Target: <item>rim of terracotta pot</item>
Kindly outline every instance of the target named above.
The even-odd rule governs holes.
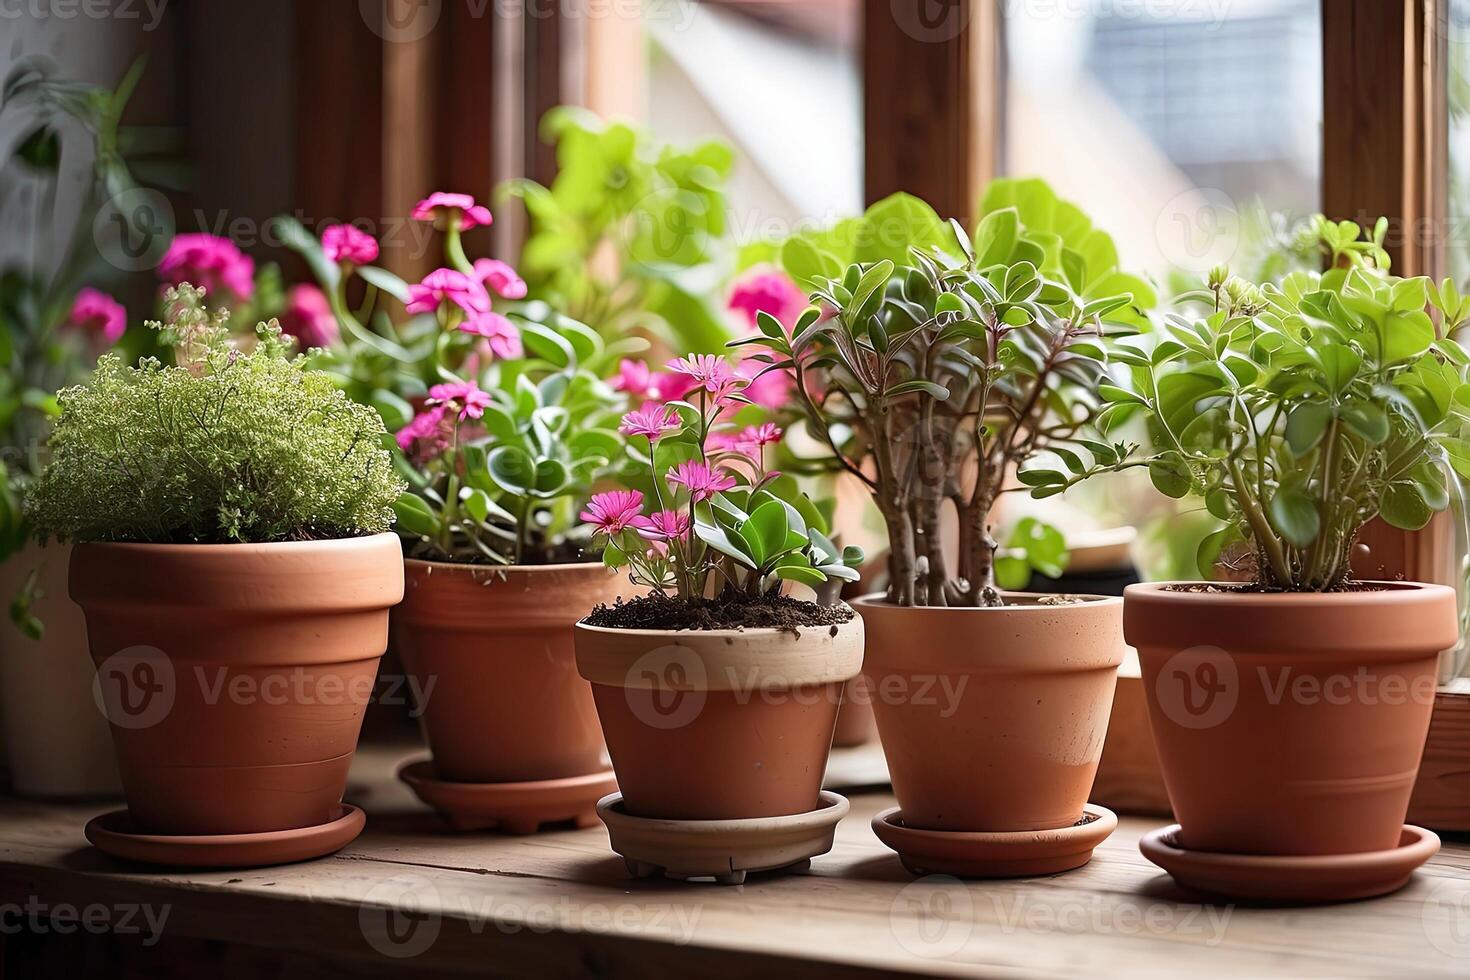
[[[563,572],[572,573],[582,571],[601,570],[615,576],[619,573],[609,568],[600,560],[591,560],[579,562],[525,565],[502,565],[479,563],[447,561],[404,557],[405,565],[452,569],[458,571],[484,571],[498,573],[508,573],[527,574]]]
[[[1115,596],[1080,596],[1087,601],[1051,604],[1014,604],[998,607],[961,607],[899,606],[889,602],[883,593],[875,593],[852,601],[871,622],[867,667],[875,673],[925,671],[1056,673],[1117,669],[1127,653],[1122,634],[1123,599]],[[1038,598],[1046,594],[1002,592],[1006,598]]]
[[[1369,580],[1358,584],[1378,587],[1372,590],[1329,593],[1301,592],[1255,592],[1227,588],[1209,592],[1182,591],[1174,586],[1212,584],[1186,581],[1133,584],[1125,588],[1124,633],[1130,646],[1183,647],[1226,640],[1238,649],[1290,653],[1386,653],[1393,650],[1416,652],[1448,649],[1459,641],[1457,595],[1451,587],[1429,583]],[[1309,624],[1315,618],[1325,626],[1318,630]]]
[[[1092,610],[1123,605],[1123,597],[1078,593],[1041,593],[1003,590],[999,593],[1005,599],[1029,599],[1036,600],[1061,596],[1082,601],[1045,603],[1031,602],[990,607],[976,606],[901,606],[889,601],[885,593],[874,592],[847,601],[856,609],[878,608],[902,615],[924,614],[949,615],[981,613],[986,614],[1002,613],[1023,614],[1052,613],[1081,608]]]
[[[776,628],[704,630],[655,630],[592,626],[580,621],[574,626],[579,637],[596,637],[595,642],[578,641],[576,653],[579,673],[591,683],[623,688],[671,690],[741,690],[749,686],[772,689],[811,684],[842,683],[858,675],[862,667],[865,631],[860,614],[847,623],[803,628],[798,635]]]
[[[332,607],[341,610],[386,609],[398,603],[404,595],[400,544],[393,531],[355,537],[281,542],[209,544],[197,543],[79,542],[73,548],[68,593],[82,607],[141,606],[151,608],[194,607],[265,612]],[[148,569],[149,574],[122,574],[117,566]],[[169,590],[160,590],[158,579],[163,574],[169,578]],[[244,576],[256,581],[252,588],[237,587]]]

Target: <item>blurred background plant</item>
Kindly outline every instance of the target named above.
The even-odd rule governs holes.
[[[561,107],[548,112],[540,123],[540,138],[555,144],[559,172],[549,187],[524,178],[506,183],[500,193],[524,201],[530,227],[518,264],[532,295],[593,328],[615,349],[618,341],[635,333],[657,341],[671,353],[720,351],[731,333],[715,302],[732,258],[726,244],[728,220],[724,185],[734,163],[733,151],[720,141],[706,141],[684,149],[665,144],[623,122],[604,122],[583,108]]]

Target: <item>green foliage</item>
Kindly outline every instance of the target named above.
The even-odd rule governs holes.
[[[1116,344],[1110,358],[1125,367],[1102,392],[1109,404],[1098,421],[1110,429],[1139,414],[1148,421],[1156,452],[1145,459],[1125,460],[1114,452],[1071,472],[1050,469],[1043,486],[1065,487],[1098,470],[1146,464],[1155,487],[1172,498],[1196,494],[1225,527],[1200,543],[1201,564],[1208,564],[1232,541],[1246,540],[1256,555],[1256,577],[1263,586],[1298,591],[1338,590],[1350,575],[1351,551],[1360,527],[1376,515],[1403,529],[1419,528],[1450,502],[1441,460],[1470,475],[1470,443],[1463,438],[1470,415],[1470,361],[1455,341],[1439,339],[1431,309],[1448,335],[1461,326],[1470,310],[1452,283],[1389,276],[1374,257],[1382,237],[1376,233],[1363,250],[1333,246],[1344,261],[1324,274],[1297,272],[1259,288],[1215,269],[1206,286],[1209,299],[1203,316],[1167,315],[1152,339]]]
[[[578,558],[590,535],[575,519],[594,482],[623,458],[624,442],[615,427],[622,398],[594,374],[577,366],[576,357],[557,366],[540,359],[495,365],[489,378],[488,403],[481,418],[461,423],[452,402],[444,424],[442,445],[405,469],[412,487],[397,502],[398,530],[408,539],[410,555],[439,560],[463,560],[507,564],[540,564]],[[602,348],[597,336],[584,328],[559,342],[597,360]]]
[[[728,214],[723,187],[735,160],[730,148],[712,140],[684,150],[658,143],[624,123],[602,122],[582,109],[564,107],[551,110],[541,122],[542,137],[557,146],[558,174],[549,188],[526,179],[509,182],[502,193],[524,200],[531,227],[518,265],[535,297],[596,329],[610,345],[635,333],[644,333],[679,351],[715,352],[729,339],[729,332],[709,298],[719,285]]]
[[[404,486],[394,474],[381,421],[371,409],[351,403],[326,375],[306,369],[274,323],[261,326],[256,348],[242,353],[224,342],[226,313],[204,311],[203,291],[184,285],[165,294],[169,324],[160,327],[179,347],[180,365],[166,367],[151,359],[129,368],[115,355],[104,355],[89,383],[60,392],[61,411],[51,438],[52,458],[27,495],[28,510],[38,538],[176,543],[264,542],[345,537],[382,532],[392,525],[392,503]]]
[[[844,468],[868,486],[887,526],[890,542],[891,600],[902,605],[995,605],[1001,600],[995,588],[995,542],[990,535],[990,514],[1007,472],[1047,450],[1081,467],[1076,449],[1102,403],[1097,393],[1106,371],[1103,337],[1132,333],[1155,296],[1143,280],[1119,272],[1113,242],[1072,205],[1057,199],[1041,181],[999,181],[986,194],[974,233],[939,219],[928,205],[904,194],[876,203],[863,217],[783,242],[779,255],[787,272],[811,288],[813,304],[790,335],[763,323],[761,335],[735,343],[757,347],[775,370],[794,371],[808,428]],[[1032,569],[1059,570],[1065,552],[1053,530],[1029,524],[1013,541],[1016,559]],[[959,566],[951,576],[940,545],[940,509],[953,506],[961,522]],[[1019,477],[1043,497],[1062,490],[1061,480],[1022,471]],[[1013,580],[1022,566],[1007,562],[1002,571]]]

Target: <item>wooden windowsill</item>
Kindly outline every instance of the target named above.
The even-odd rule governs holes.
[[[1177,888],[1137,852],[1137,839],[1161,821],[1126,816],[1089,866],[1068,874],[1040,879],[959,884],[950,878],[913,879],[874,837],[867,821],[892,801],[886,794],[855,794],[832,853],[815,860],[809,875],[753,877],[742,887],[629,880],[601,828],[516,837],[452,834],[390,777],[397,763],[415,750],[367,749],[356,766],[349,798],[370,811],[367,833],[334,857],[298,865],[242,871],[145,873],[114,863],[86,846],[81,826],[102,807],[0,801],[0,904],[38,902],[49,908],[146,904],[169,910],[162,938],[146,955],[165,959],[207,947],[217,963],[221,943],[297,959],[338,964],[343,976],[415,975],[438,970],[500,976],[744,976],[773,968],[810,977],[896,973],[939,976],[1176,975],[1270,977],[1467,974],[1466,924],[1452,919],[1470,906],[1470,845],[1451,843],[1400,893],[1378,900],[1303,910],[1207,905]],[[431,928],[434,940],[412,958],[391,958],[378,951],[390,928],[411,942]]]

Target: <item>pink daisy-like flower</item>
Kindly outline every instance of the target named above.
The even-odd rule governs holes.
[[[460,217],[460,230],[467,231],[476,227],[490,225],[493,219],[488,209],[476,203],[471,195],[458,193],[434,192],[417,204],[412,211],[412,219],[424,221],[433,221],[442,228],[450,216],[457,213]]]
[[[481,284],[456,270],[448,268],[439,268],[427,274],[421,282],[409,286],[409,300],[405,307],[409,313],[421,313],[434,312],[443,303],[451,303],[471,317],[490,310],[489,298]]]
[[[460,421],[470,418],[477,419],[483,417],[484,411],[492,402],[491,395],[480,389],[474,381],[443,383],[430,388],[426,405],[431,406],[442,405],[452,409],[458,407]]]
[[[587,508],[579,516],[582,521],[590,525],[599,533],[613,536],[630,527],[636,528],[645,521],[641,516],[644,497],[641,492],[634,490],[619,490],[595,494],[588,501]]]
[[[637,526],[639,535],[650,541],[664,541],[684,538],[688,534],[691,524],[688,512],[664,510],[656,512],[640,521]]]
[[[640,435],[656,441],[669,432],[678,430],[683,425],[676,411],[665,406],[646,404],[642,409],[625,414],[622,418],[619,431],[628,436]]]
[[[727,361],[721,356],[712,354],[696,354],[672,360],[665,365],[668,369],[692,379],[695,385],[713,393],[723,390],[735,376],[733,370]]]
[[[492,311],[475,313],[468,319],[459,324],[459,331],[485,338],[492,355],[503,360],[515,360],[525,356],[519,329],[506,317]]]
[[[357,265],[364,265],[375,261],[380,254],[378,242],[369,234],[350,224],[335,224],[327,227],[322,231],[321,238],[322,249],[328,261],[335,263],[351,263]]]
[[[689,460],[676,465],[669,473],[667,479],[670,484],[686,488],[696,503],[706,500],[716,493],[732,489],[736,484],[734,477],[722,469],[716,468],[697,460]]]
[[[254,293],[254,261],[242,253],[230,239],[203,233],[187,233],[175,236],[158,267],[158,275],[165,284],[176,285],[186,281],[203,288],[211,295],[218,297],[225,292],[241,301],[250,299]]]
[[[298,284],[288,291],[286,305],[278,318],[283,333],[296,338],[301,348],[329,348],[341,338],[339,326],[326,295],[316,286],[308,284]]]
[[[497,259],[481,258],[473,264],[475,276],[480,282],[500,296],[509,299],[523,299],[527,294],[527,284],[509,264]]]
[[[106,346],[113,346],[122,337],[126,329],[126,311],[122,304],[109,295],[89,287],[83,287],[76,295],[66,325],[81,332],[92,340]]]
[[[644,362],[624,358],[620,363],[619,374],[610,380],[610,385],[614,390],[626,392],[632,397],[663,402],[682,399],[695,387],[694,381],[685,375],[668,372],[652,372]]]
[[[783,430],[772,422],[767,422],[756,426],[747,426],[740,434],[740,438],[757,446],[762,447],[778,443],[782,438]]]
[[[447,445],[447,432],[444,424],[447,411],[446,405],[434,405],[420,412],[405,426],[397,431],[395,440],[404,453],[413,453],[418,458],[435,455]]]
[[[757,329],[757,313],[764,312],[778,320],[789,331],[807,305],[807,298],[793,280],[783,272],[768,268],[757,268],[733,284],[728,300],[728,308],[743,315],[751,329]]]

